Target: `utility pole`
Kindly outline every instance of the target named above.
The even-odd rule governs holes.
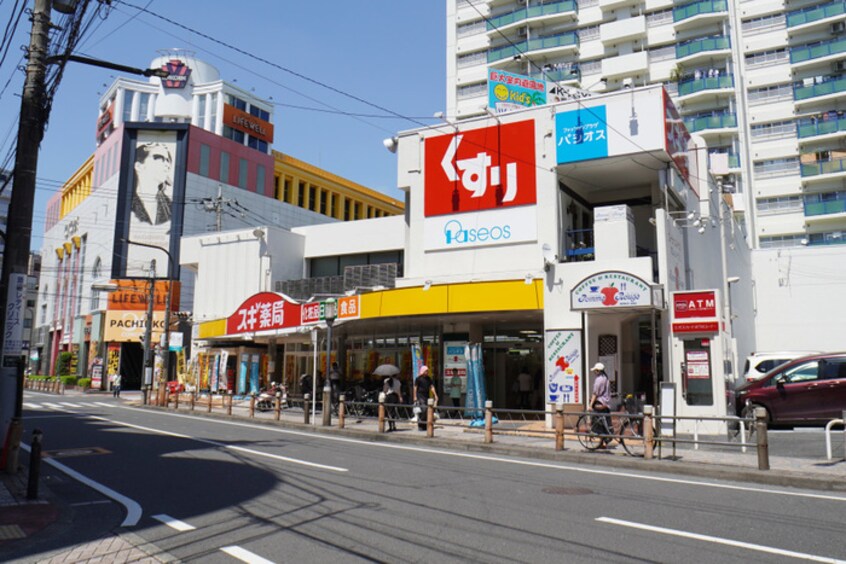
[[[0,302],[5,306],[4,315],[0,315],[0,335],[2,339],[2,352],[0,364],[0,427],[3,443],[2,462],[9,473],[17,472],[19,446],[22,432],[23,363],[22,338],[26,274],[31,241],[32,221],[39,145],[43,136],[45,120],[45,91],[46,59],[49,47],[51,0],[35,0],[32,15],[32,26],[25,81],[22,95],[13,184],[9,210],[3,266],[0,276]]]
[[[149,281],[149,290],[146,319],[146,323],[144,341],[144,381],[142,382],[143,398],[143,402],[146,406],[148,402],[152,380],[153,365],[152,360],[152,330],[154,319],[154,309],[156,278],[155,279],[156,260],[152,259],[150,264]]]
[[[234,203],[238,204],[235,200],[228,198],[223,198],[222,193],[222,185],[218,185],[218,195],[214,198],[204,198],[202,201],[205,210],[209,212],[214,212],[216,217],[215,222],[215,231],[218,232],[222,231],[222,222],[224,206]]]

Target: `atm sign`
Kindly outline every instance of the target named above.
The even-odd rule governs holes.
[[[675,292],[673,295],[673,315],[675,319],[686,318],[717,318],[716,301],[716,295],[715,291],[697,291],[695,292]]]

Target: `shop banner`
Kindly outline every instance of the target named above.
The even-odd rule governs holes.
[[[648,306],[652,306],[652,293],[650,285],[640,278],[629,273],[617,271],[605,271],[593,275],[579,282],[571,291],[571,309],[576,310],[607,309],[621,309]]]
[[[459,378],[459,387],[462,394],[467,393],[467,359],[465,355],[465,349],[468,344],[466,341],[446,341],[444,344],[443,381],[444,385],[444,392],[447,396],[452,391],[453,383],[453,378],[456,376]],[[454,376],[454,369],[459,372]]]
[[[470,344],[465,347],[465,356],[467,360],[468,382],[465,403],[465,417],[472,418],[470,426],[484,426],[484,406],[486,399],[485,379],[481,344]]]
[[[110,385],[114,380],[114,376],[120,373],[121,345],[118,343],[109,343],[107,351],[107,375]]]
[[[224,350],[220,352],[219,365],[219,370],[216,389],[222,389],[226,390],[229,389],[228,374],[228,368],[229,352]]]
[[[420,345],[414,344],[412,347],[412,381],[414,382],[418,376],[420,369],[423,365],[422,356],[422,351]]]
[[[249,369],[249,365],[250,355],[246,353],[242,353],[240,360],[240,364],[238,384],[236,391],[237,394],[241,394],[246,393],[247,387],[247,380]]]
[[[559,403],[580,404],[583,400],[582,388],[584,380],[583,373],[583,367],[582,334],[581,330],[554,330],[546,330],[545,337],[545,363],[547,379],[546,403]]]
[[[209,377],[210,385],[210,390],[213,391],[220,389],[219,376],[219,367],[221,358],[221,354],[215,354],[212,358],[209,368],[210,378]]]
[[[259,373],[260,363],[260,355],[256,354],[252,354],[250,358],[250,387],[249,392],[257,394],[259,393],[260,383]]]
[[[336,304],[336,321],[352,319],[358,319],[360,316],[360,296],[347,296],[337,299]],[[301,325],[310,325],[319,323],[325,321],[325,307],[326,301],[320,302],[309,302],[301,305],[300,322]]]
[[[281,294],[270,292],[262,292],[252,296],[243,302],[227,320],[227,334],[231,335],[261,331],[265,331],[298,326],[301,320],[301,306],[288,300]]]

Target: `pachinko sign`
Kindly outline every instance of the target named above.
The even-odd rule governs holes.
[[[650,285],[640,278],[628,273],[616,271],[608,271],[598,273],[583,280],[571,290],[571,310],[627,308],[652,305],[652,293]]]
[[[227,334],[251,333],[298,326],[300,322],[300,305],[289,301],[280,294],[269,292],[263,292],[254,295],[247,299],[227,320]]]
[[[547,330],[545,334],[545,362],[547,379],[546,394],[546,403],[581,403],[582,399],[581,389],[584,379],[582,372],[583,360],[581,330]]]
[[[503,113],[528,107],[546,104],[546,81],[493,69],[488,72],[489,107],[497,113]]]

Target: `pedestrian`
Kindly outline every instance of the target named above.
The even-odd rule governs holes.
[[[113,397],[119,398],[120,396],[122,376],[119,373],[114,375],[113,380]]]
[[[589,404],[592,411],[600,413],[611,413],[610,404],[611,402],[609,378],[605,371],[604,363],[598,362],[590,369],[595,375],[593,391]],[[607,415],[601,415],[596,418],[600,421],[605,420],[604,428],[601,424],[594,426],[593,432],[599,434],[606,435],[610,427]],[[598,448],[604,448],[609,440],[606,438],[601,438]]]
[[[401,382],[396,378],[392,376],[388,376],[383,383],[383,392],[385,395],[385,403],[390,404],[395,404],[402,403]],[[389,405],[387,410],[388,422],[388,431],[396,431],[396,421],[398,417],[397,408],[395,405]]]
[[[413,399],[417,413],[418,430],[425,431],[427,427],[426,423],[427,419],[428,401],[431,395],[436,406],[438,402],[438,397],[432,380],[429,374],[429,370],[427,366],[423,365],[421,367],[413,388]]]
[[[328,375],[331,389],[331,401],[334,408],[337,405],[340,394],[341,376],[338,363],[333,361]]]
[[[457,368],[452,368],[452,376],[450,380],[450,397],[452,401],[453,407],[460,407],[461,399],[461,395],[462,381],[459,375],[459,372]]]
[[[518,387],[520,398],[520,407],[523,409],[529,409],[530,405],[530,397],[532,389],[532,378],[526,367],[523,367],[517,378]]]
[[[313,383],[311,375],[307,373],[303,373],[300,378],[300,387],[301,393],[304,397],[306,394],[313,394]]]

